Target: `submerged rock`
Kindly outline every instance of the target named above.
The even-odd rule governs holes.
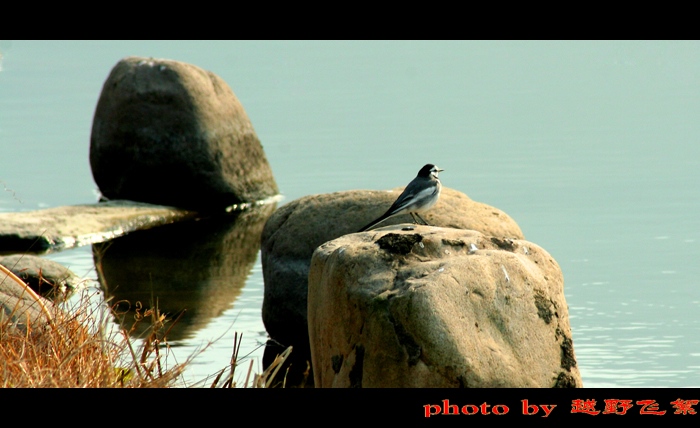
[[[45,328],[53,319],[51,312],[47,309],[51,302],[38,294],[4,264],[0,262],[0,333],[5,334],[10,333],[29,334],[35,337],[42,334]],[[5,260],[6,264],[16,265]]]
[[[0,256],[0,263],[31,287],[35,292],[42,296],[50,294],[55,290],[63,292],[68,292],[77,287],[82,279],[66,267],[57,262],[32,255],[24,254],[18,254],[7,256]]]

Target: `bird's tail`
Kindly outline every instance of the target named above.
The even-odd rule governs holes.
[[[388,218],[389,217],[385,214],[380,217],[379,218],[374,220],[359,230],[358,233],[366,231],[370,229]]]

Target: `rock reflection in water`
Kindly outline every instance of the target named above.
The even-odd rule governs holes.
[[[118,302],[115,320],[130,329],[134,322],[136,302],[140,302],[144,309],[154,307],[156,301],[158,309],[172,320],[181,312],[186,311],[168,333],[167,338],[172,341],[191,337],[215,318],[231,307],[234,301],[238,297],[255,262],[260,246],[260,237],[264,224],[275,208],[275,204],[267,204],[229,215],[195,221],[189,221],[138,232],[105,243],[93,245],[93,255],[100,285],[112,304]],[[149,322],[137,323],[135,335],[140,335],[150,326]]]

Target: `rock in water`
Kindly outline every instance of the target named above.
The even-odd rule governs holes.
[[[561,270],[552,257],[540,247],[528,241],[490,237],[475,231],[419,226],[409,232],[394,226],[377,232],[347,235],[322,245],[314,252],[309,273],[308,319],[315,387],[582,387],[582,382],[575,357]]]
[[[261,257],[265,286],[262,314],[264,323],[272,341],[268,343],[264,363],[268,363],[288,346],[294,347],[291,357],[294,366],[291,370],[290,375],[297,369],[305,371],[306,361],[310,360],[307,319],[307,291],[309,268],[313,252],[319,245],[344,235],[356,232],[363,226],[385,212],[403,189],[399,188],[392,191],[374,191],[358,190],[305,196],[281,207],[270,218],[266,224],[261,237]],[[504,212],[494,207],[472,200],[463,193],[444,186],[440,200],[424,217],[431,225],[476,230],[492,236],[514,238],[523,238],[522,232],[516,222]],[[401,223],[412,223],[411,215],[406,214],[390,218],[377,229]]]
[[[90,149],[90,161],[94,179],[103,195],[110,199],[123,199],[178,207],[199,211],[215,210],[235,204],[265,199],[279,192],[261,144],[241,104],[229,86],[218,76],[193,65],[170,60],[136,57],[127,57],[116,64],[104,84],[94,115]]]
[[[38,294],[44,296],[53,294],[54,289],[69,292],[78,287],[82,279],[66,267],[57,262],[32,255],[26,254],[18,254],[7,256],[0,256],[0,263],[22,280],[32,289]]]

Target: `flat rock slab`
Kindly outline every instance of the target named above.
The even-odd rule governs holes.
[[[120,200],[101,203],[58,207],[35,211],[0,213],[0,254],[23,253],[32,253],[39,254],[107,241],[137,230],[149,229],[158,226],[199,217],[199,213],[171,207]]]

